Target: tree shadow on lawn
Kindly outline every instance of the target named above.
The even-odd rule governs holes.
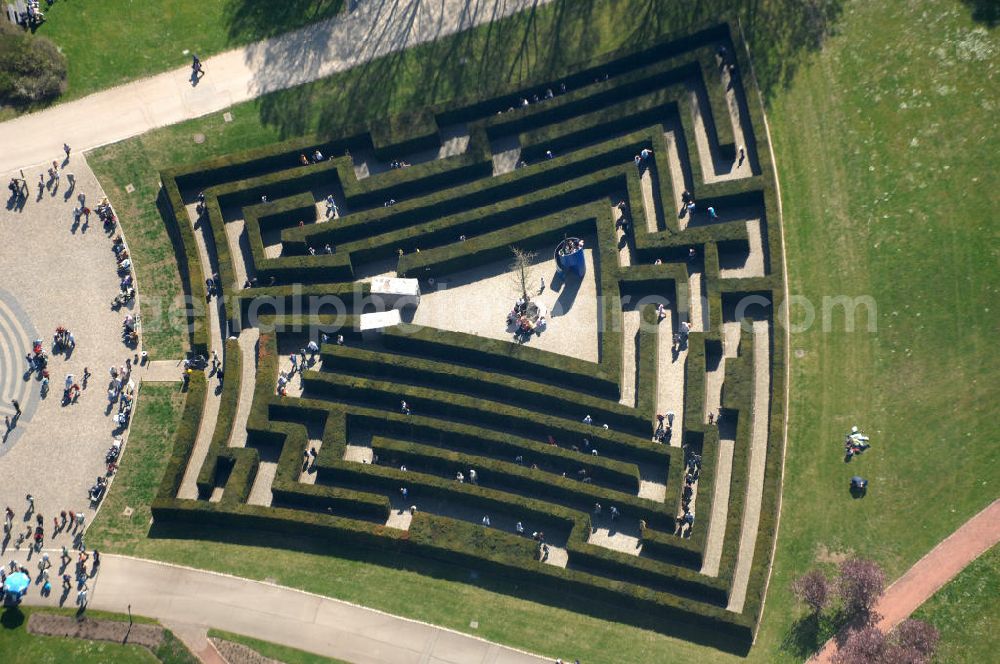
[[[826,615],[809,614],[796,620],[790,627],[783,639],[780,646],[781,650],[792,655],[798,660],[805,660],[817,652],[829,639],[845,633],[845,628],[850,622],[847,615],[838,610]]]
[[[482,589],[616,623],[623,623],[743,656],[749,651],[749,643],[724,633],[722,629],[710,629],[702,625],[686,623],[672,616],[657,615],[653,612],[629,609],[620,604],[607,604],[591,596],[569,592],[573,584],[566,584],[555,590],[546,584],[537,582],[540,578],[527,570],[523,579],[508,578],[485,569],[472,569],[448,562],[418,556],[410,553],[361,547],[343,546],[335,549],[336,557],[420,574],[442,580],[474,585]],[[182,524],[165,524],[155,521],[148,534],[148,538],[194,541],[208,541],[241,546],[261,547],[327,556],[331,555],[331,543],[318,538],[288,536],[261,530],[222,528],[212,525]],[[197,561],[184,562],[197,565]]]
[[[327,136],[341,130],[344,125],[388,116],[402,108],[419,108],[445,97],[487,95],[526,77],[533,62],[547,56],[548,61],[541,69],[546,71],[568,59],[576,61],[589,54],[598,42],[596,38],[586,40],[570,54],[550,46],[559,41],[561,16],[567,11],[567,3],[558,3],[555,21],[546,21],[544,29],[536,19],[536,5],[532,4],[512,18],[500,19],[501,3],[496,3],[489,20],[479,27],[412,47],[409,52],[398,50],[361,63],[329,80],[306,84],[264,96],[258,104],[262,123],[277,128],[282,138],[312,132]],[[411,0],[381,0],[374,12],[393,16],[392,29],[378,25],[351,40],[349,58],[362,60],[384,50],[386,42],[402,48],[408,46],[416,28],[419,4]],[[318,66],[316,52],[298,53],[295,44],[284,44],[279,48],[259,55],[268,61],[303,61],[306,67]],[[463,12],[463,22],[470,23],[477,12],[487,11],[467,2]],[[281,81],[269,70],[266,85],[281,87]]]
[[[223,18],[227,25],[228,35],[231,43],[245,43],[277,35],[313,22],[319,21],[339,14],[345,8],[345,0],[284,0],[277,2],[270,0],[228,0],[224,9]]]
[[[982,23],[991,28],[1000,24],[1000,0],[962,0],[963,4],[969,7],[972,19],[977,22]]]
[[[348,124],[387,116],[401,108],[418,108],[447,97],[488,97],[516,84],[538,83],[543,88],[562,77],[573,65],[588,62],[602,47],[599,25],[610,22],[611,29],[629,31],[623,46],[636,48],[703,27],[721,16],[738,16],[751,46],[754,66],[765,101],[789,85],[800,62],[810,53],[819,50],[842,12],[842,0],[815,0],[803,6],[802,0],[709,0],[699,3],[667,2],[660,0],[633,0],[620,7],[606,0],[556,0],[542,7],[532,4],[516,15],[500,19],[496,8],[488,21],[478,27],[414,47],[409,57],[400,50],[363,63],[329,81],[302,85],[265,96],[258,102],[262,123],[277,128],[282,137],[315,132],[326,136]],[[300,63],[298,69],[317,68],[327,57],[364,58],[379,53],[387,41],[401,47],[409,44],[418,10],[415,0],[379,0],[371,11],[393,16],[392,31],[383,25],[320,49],[306,40],[299,43],[287,40],[257,53],[264,61],[274,63]],[[256,21],[266,22],[272,7],[259,0],[232,0],[239,10],[233,13],[231,31],[240,34]],[[262,67],[257,87],[273,89],[301,74],[285,67]],[[317,16],[333,15],[332,0],[317,10]],[[475,10],[467,3],[462,13],[470,19]],[[290,2],[301,10],[305,0]]]
[[[0,625],[7,630],[12,630],[20,628],[25,623],[25,615],[19,606],[6,606],[0,616]]]

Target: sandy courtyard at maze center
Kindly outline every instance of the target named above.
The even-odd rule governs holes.
[[[412,316],[412,325],[437,328],[513,342],[514,338],[505,321],[519,296],[513,277],[508,271],[510,260],[504,260],[444,276],[431,285],[425,280],[421,280],[421,301]],[[527,343],[530,347],[574,357],[591,362],[599,362],[598,334],[598,307],[593,238],[585,237],[586,274],[581,278],[569,272],[564,278],[556,278],[556,267],[552,252],[556,246],[539,249],[533,267],[533,278],[528,287],[529,296],[547,311],[547,329],[540,335],[533,335]],[[544,277],[545,289],[539,294],[540,281]]]

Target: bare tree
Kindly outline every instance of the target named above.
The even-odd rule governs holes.
[[[875,604],[883,592],[885,585],[885,575],[879,565],[873,561],[858,558],[854,558],[843,562],[840,566],[838,588],[839,594],[844,603],[844,607],[853,619],[869,621],[874,618],[873,611]]]
[[[831,592],[831,584],[828,578],[819,569],[814,569],[795,580],[792,584],[792,590],[798,599],[807,605],[814,615],[818,615],[829,604]]]
[[[850,631],[846,639],[832,659],[834,664],[881,664],[886,661],[886,655],[888,648],[885,636],[879,629],[873,626],[867,626]]]
[[[523,250],[516,247],[511,247],[513,258],[509,268],[513,285],[520,297],[522,297],[526,303],[530,302],[529,289],[535,280],[534,277],[534,260],[537,254],[533,252]]]

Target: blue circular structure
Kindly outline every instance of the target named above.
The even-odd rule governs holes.
[[[560,271],[572,270],[582,277],[586,271],[586,266],[584,256],[584,241],[578,238],[573,237],[571,238],[565,238],[557,247],[554,255],[557,266]]]

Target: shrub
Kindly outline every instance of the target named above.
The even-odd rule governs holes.
[[[4,20],[0,20],[0,103],[20,106],[51,101],[66,91],[67,62],[65,57],[49,39],[26,32]]]
[[[831,592],[830,582],[821,570],[812,570],[795,580],[792,585],[792,591],[800,601],[807,605],[815,616],[819,613],[829,604]]]
[[[834,664],[879,664],[885,662],[887,647],[885,636],[876,626],[866,626],[852,630],[833,658]]]
[[[938,631],[933,625],[917,619],[907,619],[898,625],[889,636],[892,644],[892,661],[908,664],[926,664],[932,660],[940,635]]]
[[[846,610],[854,619],[863,620],[870,620],[874,617],[872,612],[885,587],[885,574],[876,562],[858,558],[852,558],[841,563],[839,570],[838,591]]]

